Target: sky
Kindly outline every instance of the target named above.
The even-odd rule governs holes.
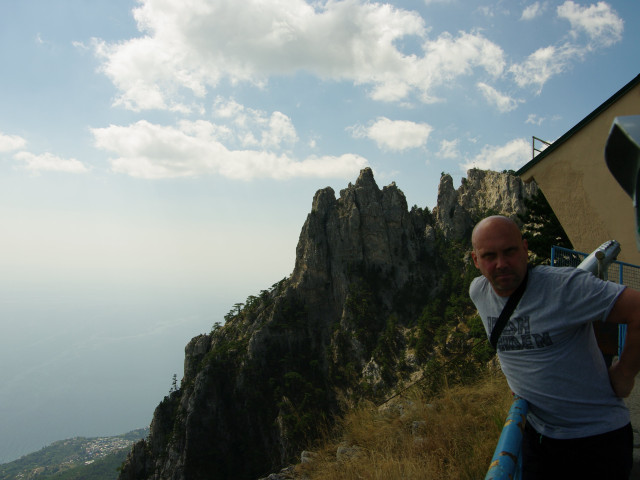
[[[119,434],[148,425],[156,405],[170,389],[173,373],[181,379],[185,345],[193,336],[208,332],[235,305],[286,277],[293,271],[296,244],[316,191],[330,185],[337,194],[370,166],[380,187],[396,182],[410,205],[434,208],[441,172],[452,174],[456,188],[469,168],[518,169],[532,158],[532,136],[553,142],[640,73],[640,3],[633,1],[530,1],[396,0],[385,3],[361,0],[20,0],[0,0],[0,403],[0,462],[9,461],[62,438]]]

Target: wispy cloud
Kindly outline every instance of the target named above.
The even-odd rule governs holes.
[[[596,4],[584,7],[569,0],[557,7],[558,17],[568,20],[571,25],[571,34],[574,38],[578,37],[580,33],[585,33],[589,40],[589,47],[595,48],[602,47],[606,47],[618,42],[622,39],[622,35],[624,28],[624,22],[611,7],[606,3],[601,1]]]
[[[458,149],[459,139],[448,141],[450,140],[442,140],[440,144],[440,148],[437,155],[442,158],[449,159],[455,159],[460,157],[460,153]]]
[[[545,119],[544,117],[541,117],[535,114],[529,114],[525,123],[540,126],[544,123]]]
[[[53,172],[80,173],[85,173],[90,170],[81,162],[73,158],[62,158],[51,153],[35,154],[24,151],[15,154],[14,158],[24,163],[24,168],[31,171],[38,172],[46,171]]]
[[[48,152],[40,154],[35,154],[25,150],[27,143],[26,139],[17,135],[13,135],[0,133],[0,153],[16,152],[11,157],[21,163],[22,168],[34,172],[46,172],[86,173],[90,170],[81,162],[73,158],[63,158]]]
[[[621,40],[624,27],[624,22],[618,15],[607,3],[603,2],[584,7],[568,0],[556,8],[556,12],[559,19],[568,20],[571,26],[569,33],[571,40],[540,48],[531,54],[523,61],[512,65],[508,71],[513,74],[516,83],[521,87],[533,86],[538,94],[542,91],[543,86],[549,79],[566,71],[577,61],[584,59],[585,55],[594,50],[607,47]],[[586,34],[586,42],[581,39],[581,33]],[[533,9],[528,15],[533,15]]]
[[[22,149],[26,144],[26,140],[19,136],[0,133],[0,152],[8,152]]]
[[[515,82],[522,88],[531,86],[535,88],[538,95],[541,91],[545,83],[554,76],[561,74],[568,69],[575,60],[584,57],[585,50],[569,43],[567,43],[558,47],[554,46],[548,46],[537,50],[529,56],[524,62],[512,65],[509,70],[514,76]]]
[[[513,110],[517,108],[518,104],[522,102],[521,100],[517,100],[496,90],[496,89],[485,83],[479,81],[477,87],[488,103],[498,109],[500,112],[505,113]]]
[[[542,15],[546,8],[546,2],[541,4],[538,0],[532,4],[527,6],[523,11],[520,19],[524,21],[532,20]]]

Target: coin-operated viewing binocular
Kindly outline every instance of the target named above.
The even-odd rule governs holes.
[[[609,169],[622,188],[631,198],[634,206],[635,216],[636,246],[640,250],[640,166],[640,115],[615,117],[605,147],[605,160]]]

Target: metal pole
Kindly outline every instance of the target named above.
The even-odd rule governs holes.
[[[618,324],[618,356],[620,356],[622,352],[624,345],[626,334],[627,327],[626,324]],[[622,263],[618,263],[619,271],[619,284],[624,285],[623,271],[623,267],[624,267]]]

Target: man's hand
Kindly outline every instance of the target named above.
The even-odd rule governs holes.
[[[615,361],[609,369],[609,374],[610,382],[616,396],[621,398],[625,398],[629,396],[634,386],[635,378],[635,373],[626,371],[621,366],[619,361]]]

